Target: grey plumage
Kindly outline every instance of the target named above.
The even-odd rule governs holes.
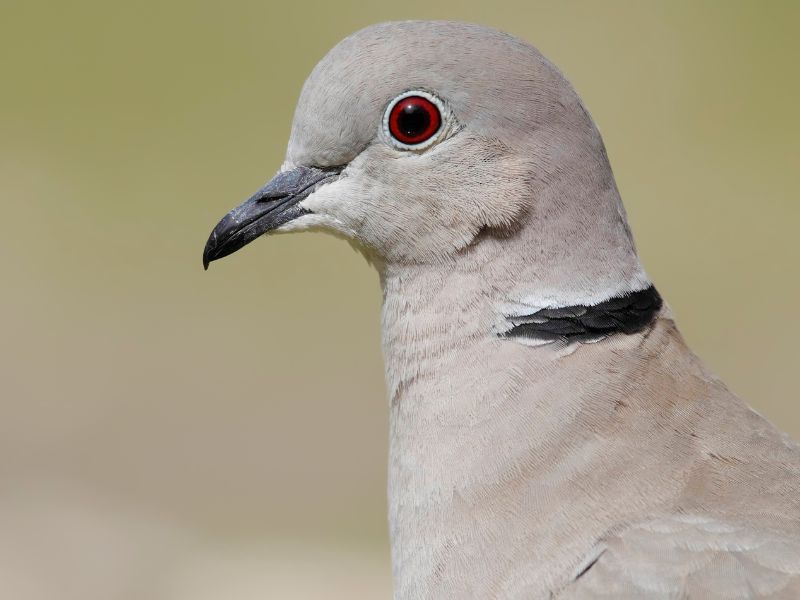
[[[666,304],[662,304],[640,264],[600,134],[576,93],[558,70],[530,46],[507,35],[473,25],[442,22],[405,22],[376,25],[354,34],[335,47],[312,72],[300,95],[283,172],[312,167],[342,170],[296,204],[292,220],[261,221],[262,230],[324,229],[349,238],[379,270],[383,289],[383,339],[390,407],[389,513],[396,597],[409,600],[451,598],[800,598],[800,448],[729,392],[686,347]],[[397,146],[386,129],[386,110],[408,90],[437,99],[443,123],[430,144],[418,150]],[[617,311],[642,313],[629,327]],[[219,258],[216,239],[204,260]],[[231,235],[228,220],[215,233]]]

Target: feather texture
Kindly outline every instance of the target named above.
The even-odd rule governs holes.
[[[617,535],[601,540],[602,553],[592,565],[555,597],[563,600],[612,599],[616,600],[706,598],[737,600],[761,599],[790,600],[800,598],[800,539],[766,527],[758,528],[749,523],[686,514],[671,516],[635,525]]]
[[[582,305],[543,309],[537,311],[529,315],[506,317],[512,327],[501,335],[505,337],[517,337],[548,341],[595,341],[616,333],[631,334],[641,331],[651,324],[662,307],[662,299],[653,285],[643,290],[626,293],[618,297],[608,299],[595,305],[586,306]]]

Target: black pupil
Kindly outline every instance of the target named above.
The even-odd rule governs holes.
[[[397,119],[397,124],[402,133],[409,137],[415,137],[425,132],[429,126],[431,121],[430,113],[417,103],[409,103],[404,106]]]

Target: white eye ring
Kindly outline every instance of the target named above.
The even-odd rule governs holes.
[[[383,116],[382,125],[383,135],[390,144],[398,149],[415,151],[419,152],[428,148],[438,141],[449,128],[449,112],[443,101],[431,93],[420,90],[409,90],[395,97],[388,105]],[[392,115],[396,106],[404,100],[413,97],[419,97],[429,102],[438,111],[439,125],[429,136],[418,143],[403,143],[392,131]]]

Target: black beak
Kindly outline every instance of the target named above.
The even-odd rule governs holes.
[[[265,233],[289,222],[309,212],[299,206],[300,201],[307,197],[320,186],[338,178],[344,167],[328,168],[324,169],[300,166],[292,170],[280,173],[249,199],[231,211],[216,225],[206,244],[203,255],[203,265],[206,270],[210,262],[224,257],[233,253]]]

